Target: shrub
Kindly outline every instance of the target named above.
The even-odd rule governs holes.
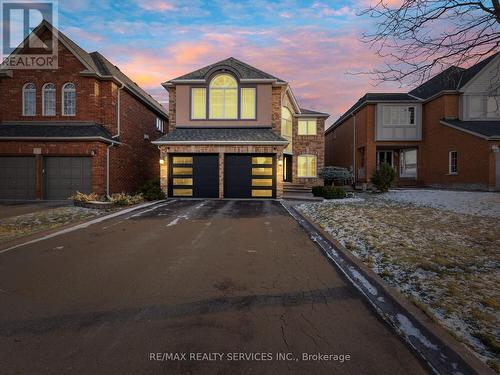
[[[324,181],[325,186],[329,186],[332,185],[337,174],[336,175],[336,170],[334,167],[330,166],[325,166],[320,170],[319,175]]]
[[[323,195],[324,186],[315,186],[313,187],[312,188],[312,194],[317,197],[322,197]]]
[[[160,179],[155,179],[149,181],[145,183],[140,187],[138,191],[144,198],[145,199],[149,201],[160,200],[165,199],[165,195],[161,188],[160,183]]]
[[[132,205],[140,203],[144,201],[144,196],[143,198],[142,194],[131,195],[124,193],[116,193],[111,195],[111,201],[113,204],[120,205]]]
[[[346,192],[343,188],[339,187],[331,186],[313,186],[312,191],[313,195],[319,197],[323,197],[326,199],[342,199],[347,197],[347,193]]]
[[[383,192],[387,192],[394,182],[395,178],[395,173],[394,169],[388,163],[383,163],[373,172],[371,180],[374,185],[379,191]]]
[[[323,197],[326,199],[342,199],[346,198],[346,192],[343,188],[331,186],[325,186],[323,190]]]
[[[95,193],[85,194],[78,191],[75,194],[69,198],[75,202],[77,202],[84,203],[94,201],[100,201],[101,197],[97,194]]]

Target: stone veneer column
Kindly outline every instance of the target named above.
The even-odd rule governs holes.
[[[161,160],[165,161],[164,162],[163,164],[160,164],[160,182],[161,188],[167,196],[168,192],[168,155],[164,147],[162,147],[160,153]]]
[[[221,152],[219,154],[219,198],[224,198],[224,154],[225,153]]]

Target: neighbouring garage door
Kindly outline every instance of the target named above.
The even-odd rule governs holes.
[[[15,156],[11,157],[3,156],[0,159],[0,199],[35,199],[35,157],[19,157]]]
[[[270,155],[229,154],[225,156],[224,191],[224,196],[228,198],[275,198],[276,192],[275,155]]]
[[[170,156],[169,191],[169,197],[176,197],[211,198],[219,198],[219,154],[179,154]]]
[[[92,157],[45,157],[43,161],[43,193],[44,199],[66,199],[78,191],[87,194],[92,192]]]

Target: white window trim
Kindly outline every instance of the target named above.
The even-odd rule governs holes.
[[[398,105],[393,104],[389,105],[385,103],[382,107],[382,117],[381,115],[382,122],[382,126],[385,127],[412,127],[417,126],[417,106],[415,105],[400,104]],[[406,123],[408,124],[399,123],[397,124],[387,123],[385,118],[384,117],[384,108],[396,108],[408,108],[406,109],[413,108],[414,110],[414,123]],[[392,117],[392,112],[391,115]]]
[[[54,83],[48,82],[49,83],[45,83],[42,87],[42,116],[53,117],[57,115],[57,91],[56,86]],[[54,91],[53,89],[54,95],[54,113],[52,114],[46,114],[45,105],[45,99],[46,101],[45,94],[45,87],[49,85],[53,85],[54,87]]]
[[[155,126],[158,131],[163,132],[164,132],[164,120],[158,117],[156,117],[156,122]]]
[[[208,95],[206,87],[191,87],[190,92],[191,107],[190,109],[191,111],[190,116],[191,120],[206,120],[207,118],[207,95]],[[205,104],[204,102],[205,109],[205,113],[204,117],[195,117],[194,114],[194,103],[195,105],[193,91],[196,90],[204,90],[205,92]]]
[[[453,151],[449,151],[448,156],[448,174],[451,175],[457,175],[458,173],[458,152],[455,150],[451,150]],[[456,171],[454,172],[452,172],[452,153],[456,153]]]
[[[303,118],[299,118],[297,122],[297,135],[300,136],[316,136],[317,134],[317,119],[313,118],[314,119],[309,118],[305,119]],[[300,122],[302,121],[307,123],[306,128],[306,133],[300,133]],[[313,133],[309,133],[309,122],[314,122],[315,126],[314,125],[315,132]]]
[[[67,117],[72,117],[76,116],[77,101],[76,96],[76,86],[75,84],[71,82],[66,82],[62,87],[62,92],[61,90],[62,96],[61,95],[62,103],[62,113],[61,111],[62,116]],[[73,84],[75,87],[74,91],[75,95],[75,112],[72,114],[65,114],[65,89],[68,84]]]
[[[23,116],[27,117],[31,117],[36,116],[36,86],[34,83],[30,82],[27,83],[23,85],[22,94],[22,112]],[[27,114],[26,111],[26,105],[25,98],[26,88],[28,85],[32,85],[32,83],[35,87],[34,92],[35,96],[34,105],[34,109],[33,114]]]
[[[317,155],[309,154],[303,154],[297,156],[297,176],[299,178],[317,178],[318,173],[317,170],[317,162],[318,158]],[[299,175],[299,163],[298,159],[302,157],[310,158],[311,157],[315,159],[316,160],[315,164],[316,168],[315,167],[314,175],[310,175],[302,176]]]

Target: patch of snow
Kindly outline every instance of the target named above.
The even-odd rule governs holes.
[[[403,190],[392,190],[380,196],[384,200],[413,204],[419,206],[428,207],[450,211],[458,213],[500,218],[500,194],[496,193],[482,192],[449,191],[445,190],[432,190],[407,189]]]
[[[413,324],[406,316],[398,313],[396,317],[399,323],[399,327],[405,335],[414,337],[420,341],[424,346],[430,349],[436,350],[439,348],[435,344],[431,343]]]
[[[168,227],[177,225],[180,219],[186,219],[190,218],[186,215],[181,215],[183,216],[180,216],[176,218],[166,225]]]
[[[363,198],[346,198],[342,199],[336,199],[324,200],[318,203],[323,204],[345,204],[356,203],[365,201],[365,199]]]
[[[356,281],[360,282],[365,289],[369,291],[372,295],[376,296],[378,294],[378,290],[363,276],[353,267],[351,266],[349,269],[351,274],[354,278]]]
[[[202,203],[196,206],[195,209],[199,209],[203,207],[206,203],[207,202],[202,202]]]

